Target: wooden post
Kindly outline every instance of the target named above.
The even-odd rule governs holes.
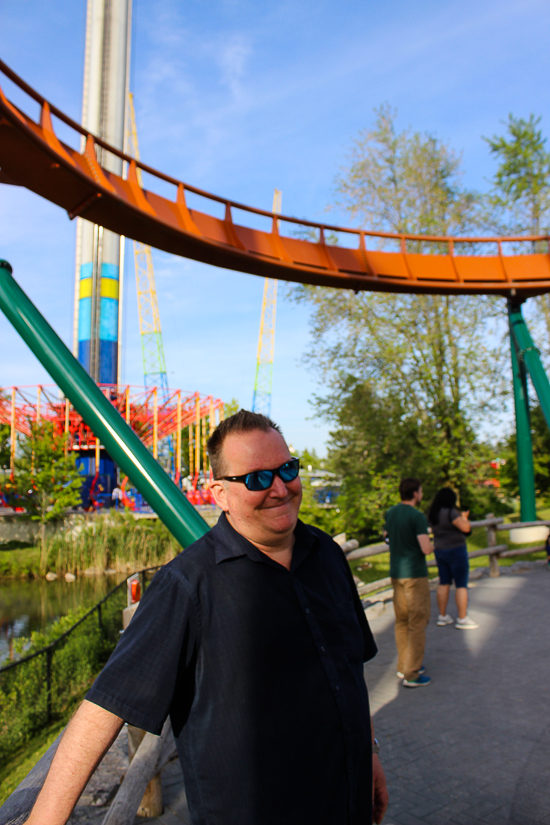
[[[498,559],[500,554],[491,554],[489,557],[489,571],[491,577],[499,577],[500,573]],[[496,529],[496,524],[487,525],[487,547],[490,548],[497,546]],[[486,518],[493,518],[493,514],[489,513]]]
[[[137,816],[150,817],[157,817],[162,815],[163,811],[162,795],[161,774],[159,772],[149,781],[142,798],[137,811]],[[146,734],[146,731],[128,724],[127,726],[128,740],[128,752],[129,762],[131,763],[136,753]],[[123,612],[123,630],[127,628],[133,616],[139,605],[139,601],[129,607],[125,608]]]

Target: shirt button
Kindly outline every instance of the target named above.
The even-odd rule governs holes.
[[[311,613],[310,612],[310,609],[309,608],[305,608],[306,615],[307,614]]]
[[[338,685],[336,685],[335,688],[336,691],[339,691],[340,690],[340,686]]]
[[[322,651],[320,652],[325,652],[325,650],[326,650],[324,646],[321,646],[320,650]]]

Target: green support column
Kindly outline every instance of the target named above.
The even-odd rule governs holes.
[[[13,278],[10,264],[0,259],[0,308],[93,432],[105,447],[110,455],[145,498],[180,544],[185,547],[208,532],[208,526],[114,407],[105,397]]]
[[[520,521],[536,521],[536,507],[533,457],[528,400],[526,374],[523,360],[518,359],[518,347],[513,328],[513,320],[519,315],[523,321],[520,306],[512,304],[509,300],[508,306],[510,329],[510,340],[516,425],[517,460],[520,497]]]
[[[517,346],[518,360],[523,362],[531,379],[547,424],[550,429],[550,384],[540,358],[540,354],[532,339],[521,312],[521,305],[509,302],[509,314],[511,330],[514,336]]]

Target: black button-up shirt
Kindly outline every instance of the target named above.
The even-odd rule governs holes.
[[[363,662],[375,656],[376,647],[342,550],[323,532],[298,521],[290,571],[278,564],[235,531],[223,514],[216,526],[156,574],[119,645],[86,697],[135,726],[158,734],[168,713],[174,729],[193,825],[371,825],[371,740],[368,697],[363,675]]]

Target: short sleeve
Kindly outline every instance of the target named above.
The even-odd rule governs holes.
[[[135,726],[158,735],[169,713],[177,683],[179,688],[182,678],[193,679],[192,666],[199,633],[198,608],[187,580],[179,572],[165,568],[157,573],[147,589],[133,618],[108,662],[93,684],[86,698]]]
[[[416,511],[417,521],[416,528],[416,535],[428,534],[428,523],[427,519],[425,515],[419,511]]]
[[[349,563],[344,557],[342,552],[342,556],[350,586],[354,609],[363,637],[364,644],[363,655],[363,662],[367,662],[376,656],[378,649],[371,629],[366,616],[365,611],[361,602]]]
[[[450,522],[452,522],[456,519],[460,517],[461,517],[462,513],[455,508],[452,508],[449,515]]]

